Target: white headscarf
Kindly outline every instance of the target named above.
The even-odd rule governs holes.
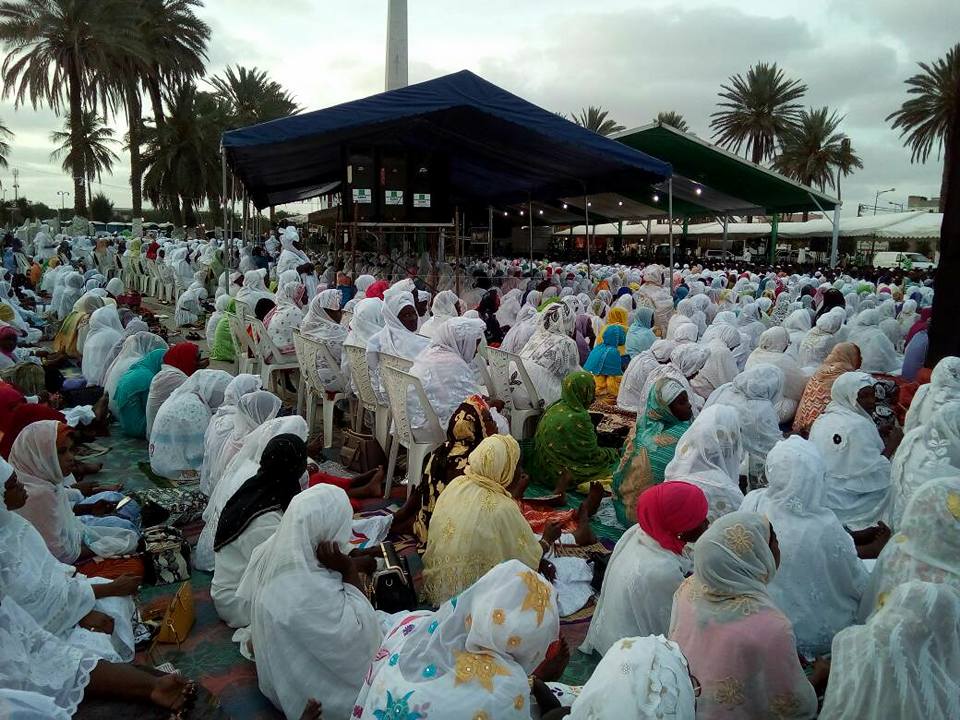
[[[768,590],[776,605],[791,621],[800,652],[808,657],[815,657],[829,652],[833,636],[839,631],[856,622],[859,603],[869,575],[859,558],[853,540],[832,511],[823,505],[825,490],[825,464],[813,444],[795,435],[779,442],[768,454],[766,464],[767,488],[753,491],[746,498],[741,509],[760,513],[768,518],[778,537],[781,550],[781,562],[776,576],[768,585]]]
[[[830,680],[819,719],[824,720],[850,720],[869,717],[960,718],[960,596],[950,587],[937,583],[912,580],[894,589],[881,609],[863,625],[848,628],[837,635],[833,644]]]
[[[941,359],[933,369],[930,383],[920,386],[915,395],[906,416],[904,427],[904,432],[908,432],[920,425],[926,424],[937,407],[951,400],[960,400],[960,357],[948,356]]]
[[[125,340],[120,352],[105,372],[103,378],[103,387],[108,396],[109,408],[115,415],[119,415],[119,408],[115,405],[116,389],[121,377],[137,362],[150,352],[159,349],[167,349],[168,345],[161,337],[149,332],[140,331],[132,335]]]
[[[367,669],[382,639],[379,617],[363,593],[317,562],[316,553],[319,542],[332,542],[345,554],[349,552],[353,511],[343,489],[321,484],[304,491],[292,499],[274,535],[254,551],[237,591],[237,597],[250,603],[251,631],[261,691],[289,717],[299,717],[308,699],[322,695],[325,713],[345,718],[351,715]]]
[[[884,444],[870,415],[859,405],[857,398],[859,390],[875,385],[873,377],[861,372],[847,372],[836,379],[831,390],[831,401],[814,423],[809,434],[810,441],[817,447],[827,466],[827,492],[824,504],[833,510],[844,524],[854,529],[861,529],[887,519],[890,481],[890,461],[883,456]]]
[[[429,343],[428,339],[408,330],[399,319],[398,315],[404,307],[415,307],[412,293],[406,290],[398,289],[394,286],[385,291],[382,312],[384,327],[379,333],[380,343],[380,351],[413,361]]]
[[[246,427],[246,423],[241,421],[241,403],[244,398],[259,391],[261,387],[261,377],[250,374],[239,374],[229,382],[223,392],[223,401],[216,410],[208,425],[204,439],[204,454],[200,479],[200,490],[209,497],[226,463],[237,449],[230,447],[229,441],[236,426]],[[268,392],[264,395],[275,398],[276,408],[270,417],[275,417],[280,407],[279,398]],[[274,402],[261,397],[264,406],[272,406]],[[246,433],[253,428],[247,428]]]
[[[617,400],[617,405],[623,409],[633,412],[637,412],[646,408],[647,397],[642,394],[648,378],[653,371],[661,365],[669,362],[672,352],[676,346],[673,341],[663,340],[656,340],[649,350],[643,352],[632,358],[622,378]]]
[[[107,369],[106,360],[114,344],[122,335],[124,330],[115,306],[105,306],[94,311],[90,317],[82,355],[81,368],[84,377],[89,385],[96,386],[102,385]]]
[[[681,481],[690,483],[700,488],[706,497],[709,505],[708,519],[712,521],[739,508],[744,498],[739,486],[740,466],[744,453],[741,441],[740,420],[736,409],[726,405],[716,404],[704,409],[679,440],[673,458],[666,467],[664,473],[665,481]]]
[[[459,300],[456,294],[450,290],[442,290],[436,295],[431,308],[431,317],[426,320],[420,329],[420,333],[429,338],[433,338],[438,326],[448,319],[458,317],[459,315],[457,304]]]
[[[695,698],[687,663],[678,645],[660,635],[644,637],[624,638],[607,651],[572,705],[569,719],[574,720],[691,720],[695,714]]]
[[[357,303],[354,308],[348,331],[344,344],[356,345],[365,348],[372,337],[381,331],[384,327],[383,310],[383,301],[378,298],[366,298]]]
[[[845,313],[842,308],[833,308],[818,319],[815,326],[807,333],[800,345],[799,352],[799,362],[802,367],[820,367],[835,345],[845,340],[841,331],[845,318]]]

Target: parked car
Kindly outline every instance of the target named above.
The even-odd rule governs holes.
[[[732,252],[718,249],[709,249],[704,252],[702,256],[704,260],[724,262],[734,262],[739,259]]]
[[[932,262],[929,258],[919,253],[913,252],[884,251],[875,253],[873,259],[873,265],[875,268],[902,269],[907,270],[911,269],[922,270],[932,269],[936,267],[936,263]]]

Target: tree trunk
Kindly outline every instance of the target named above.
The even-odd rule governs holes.
[[[143,171],[140,152],[142,112],[140,96],[136,81],[127,82],[126,97],[126,102],[128,114],[130,165],[130,180],[132,204],[132,219],[142,218],[142,181]]]
[[[960,313],[960,283],[956,282],[957,274],[960,270],[960,151],[960,143],[945,143],[944,164],[944,185],[947,191],[939,200],[944,212],[940,236],[940,256],[935,278],[936,292],[934,296],[932,321],[929,333],[929,347],[925,365],[931,368],[942,358],[949,355],[960,355],[960,334],[956,329],[956,319]],[[960,112],[956,112],[946,135],[952,138],[960,138]]]
[[[163,107],[161,90],[159,81],[155,78],[149,78],[146,83],[151,102],[156,127],[158,130],[163,126],[164,122]]]
[[[174,192],[169,195],[168,202],[173,219],[173,221],[176,226],[183,227],[184,225],[179,195]]]
[[[949,189],[951,183],[948,171],[950,165],[948,161],[950,156],[953,137],[960,137],[955,130],[952,134],[949,129],[945,134],[944,141],[944,164],[943,168],[939,199],[939,213],[945,213],[946,201]]]
[[[192,201],[188,198],[183,198],[183,208],[184,228],[194,228],[197,224],[196,215],[193,209]]]
[[[83,107],[80,78],[75,68],[71,67],[68,71],[71,134],[72,166],[74,189],[74,214],[85,218],[87,214],[87,200],[85,183],[86,171],[82,149],[84,142],[82,132],[83,116]]]

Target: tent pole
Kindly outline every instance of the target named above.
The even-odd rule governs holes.
[[[230,216],[229,221],[231,242],[233,241],[234,229],[235,206],[236,192],[236,183],[235,176],[231,175],[230,207]]]
[[[779,215],[778,213],[773,213],[771,220],[772,220],[771,227],[771,233],[768,262],[772,265],[775,261],[777,246]]]
[[[460,218],[459,207],[455,207],[454,222],[454,238],[455,244],[454,248],[455,258],[455,292],[459,297],[461,286],[460,257]]]
[[[669,257],[669,273],[671,296],[673,292],[673,274],[674,258],[673,235],[673,198],[672,175],[668,180],[668,219],[669,223],[668,227]]]
[[[533,224],[532,201],[531,197],[528,194],[528,212],[529,246],[529,259],[532,266],[533,261]]]
[[[224,147],[221,144],[221,164],[222,186],[222,193],[221,198],[223,223],[222,227],[223,247],[223,263],[225,279],[225,286],[229,289],[229,278],[230,256],[229,243],[227,231],[227,167]]]
[[[723,219],[723,227],[722,250],[725,252],[728,248],[728,224],[729,216],[724,214]]]
[[[591,261],[591,238],[589,220],[589,200],[585,191],[584,198],[585,228],[586,236],[586,247],[587,271],[587,276],[592,284]]]
[[[489,254],[490,263],[493,263],[494,252],[493,239],[493,208],[492,205],[488,207],[488,232]]]
[[[834,206],[832,229],[832,234],[830,258],[830,268],[836,268],[838,261],[838,246],[839,224],[839,214],[840,204]]]

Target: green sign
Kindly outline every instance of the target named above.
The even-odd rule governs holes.
[[[403,190],[385,190],[385,205],[403,205]]]
[[[368,204],[372,203],[372,193],[370,189],[362,188],[354,188],[352,191],[353,202],[357,204]]]
[[[413,193],[413,208],[431,208],[431,195],[428,193]]]

